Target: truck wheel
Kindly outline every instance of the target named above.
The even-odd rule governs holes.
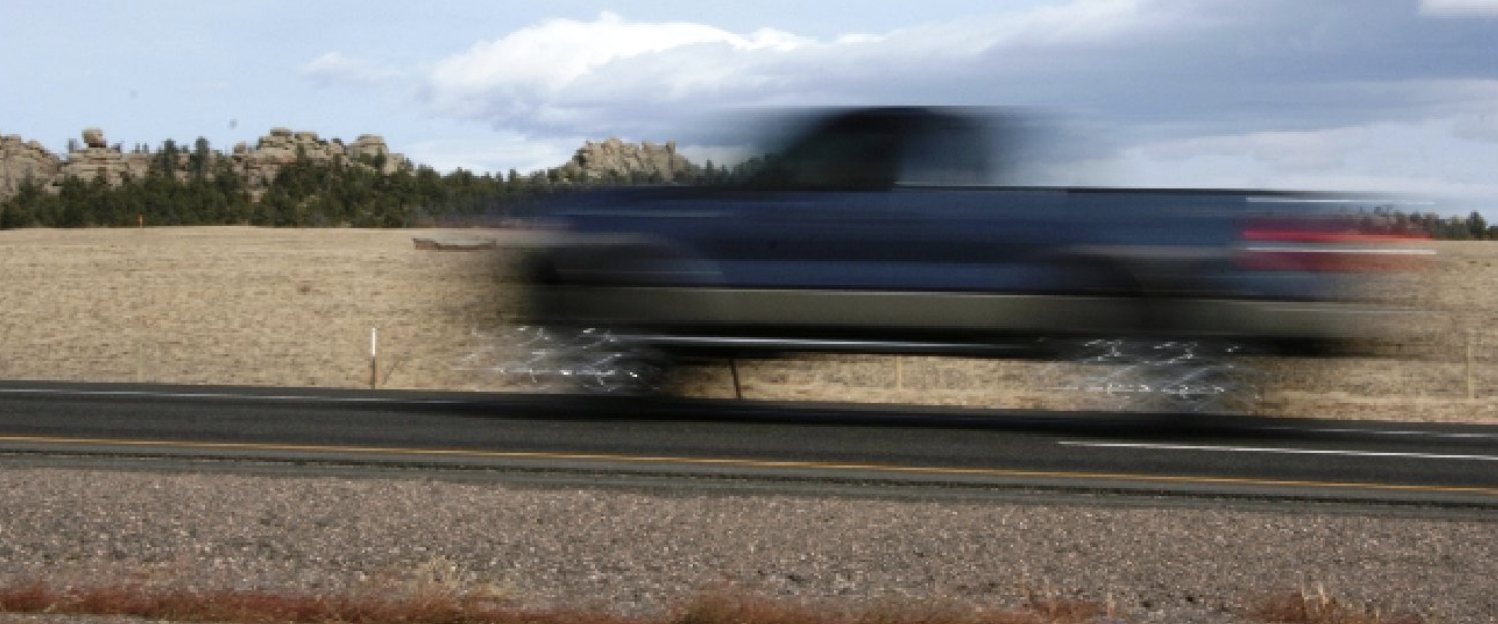
[[[522,387],[534,392],[558,392],[606,395],[651,395],[665,391],[673,361],[666,354],[600,328],[537,325],[508,328],[495,342],[500,343],[463,359],[463,368],[493,372],[506,377],[509,385]]]
[[[1241,349],[1236,347],[1214,347],[1198,343],[1188,351],[1182,351],[1156,363],[1154,385],[1158,394],[1157,401],[1162,411],[1177,413],[1251,413],[1257,406],[1261,398],[1261,385],[1257,374],[1242,356]]]
[[[1059,361],[1046,368],[1041,381],[1044,387],[1067,394],[1063,403],[1073,409],[1096,409],[1117,411],[1183,413],[1249,413],[1256,408],[1261,395],[1258,377],[1243,357],[1244,348],[1194,341],[1177,341],[1142,339],[1096,339],[1079,342],[1064,350]]]
[[[602,328],[586,328],[575,332],[560,368],[571,378],[571,389],[587,394],[634,396],[645,396],[661,393],[665,388],[671,366],[670,358],[666,354]]]

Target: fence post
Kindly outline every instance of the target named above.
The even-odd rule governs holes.
[[[370,349],[370,370],[369,385],[371,390],[376,389],[378,382],[378,365],[377,328],[371,328]]]
[[[1475,379],[1475,330],[1468,330],[1467,334],[1465,360],[1466,364],[1466,387],[1467,399],[1472,400],[1476,398]]]

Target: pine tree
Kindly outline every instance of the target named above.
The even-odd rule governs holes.
[[[203,137],[199,137],[194,144],[194,149],[189,158],[191,175],[196,179],[201,180],[207,176],[212,156],[208,140]]]
[[[1469,235],[1474,239],[1481,240],[1486,237],[1488,229],[1487,221],[1476,211],[1472,211],[1466,220],[1466,224]]]

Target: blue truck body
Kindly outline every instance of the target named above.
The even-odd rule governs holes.
[[[655,350],[865,351],[954,353],[1027,351],[1060,338],[1123,336],[1197,340],[1307,350],[1352,344],[1377,332],[1388,311],[1356,299],[1359,281],[1405,251],[1382,238],[1358,233],[1344,211],[1366,201],[1327,194],[1272,191],[1026,187],[973,184],[976,127],[959,112],[925,109],[880,109],[835,112],[812,124],[759,174],[736,185],[701,187],[620,187],[564,194],[544,214],[566,234],[533,254],[524,278],[529,322],[553,327],[607,328]],[[908,164],[934,157],[966,183],[944,184],[925,167]]]

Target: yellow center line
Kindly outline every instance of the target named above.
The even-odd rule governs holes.
[[[664,456],[644,456],[617,454],[497,451],[385,447],[217,442],[0,435],[0,442],[97,446],[154,447],[177,449],[263,451],[334,453],[396,456],[421,456],[487,459],[539,459],[654,464],[709,465],[754,468],[879,472],[897,474],[916,474],[1127,481],[1170,483],[1310,488],[1357,489],[1363,490],[1477,494],[1498,497],[1498,488],[1462,486],[1439,486],[1357,482],[1143,474],[1109,472],[1025,470],[990,468],[962,468],[870,463],[846,463],[728,458]]]

